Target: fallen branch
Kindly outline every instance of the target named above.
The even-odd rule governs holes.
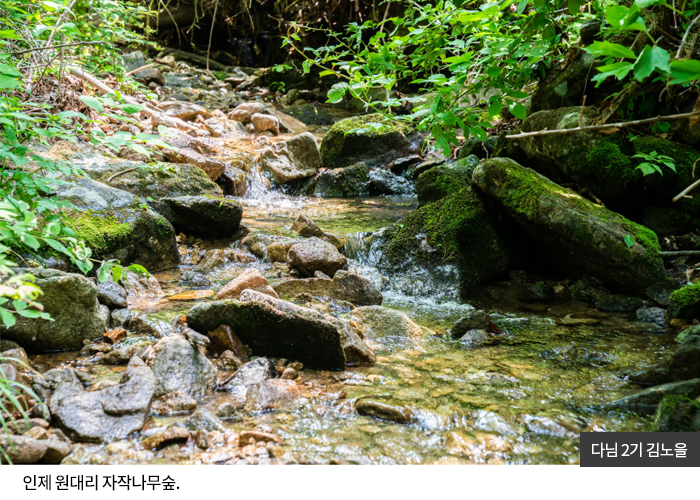
[[[149,116],[158,118],[160,122],[170,127],[178,128],[188,130],[197,130],[197,128],[187,123],[180,119],[166,115],[160,112],[144,106],[140,111]],[[105,94],[111,94],[115,91],[93,75],[74,67],[68,67],[68,72],[82,79],[87,82],[95,88]],[[123,95],[123,98],[126,102],[143,106],[143,104],[128,96]]]
[[[683,250],[679,251],[659,251],[659,255],[663,257],[689,256],[695,256],[700,255],[700,250]]]
[[[32,48],[10,53],[10,55],[17,56],[26,53],[38,51],[50,50],[65,47],[96,44],[104,43],[100,41],[85,41],[83,42],[76,42],[64,44]]]
[[[528,137],[548,135],[574,133],[616,128],[622,128],[630,126],[647,124],[661,121],[682,119],[696,116],[700,116],[700,111],[694,111],[694,112],[662,116],[658,116],[654,118],[643,119],[625,122],[621,122],[608,124],[578,127],[569,129],[543,130],[532,132],[528,132],[506,136],[507,139],[514,139]]]
[[[121,171],[113,175],[109,178],[106,180],[105,184],[109,185],[110,182],[117,177],[138,169],[141,166],[138,166],[130,168]]]
[[[124,74],[126,75],[123,76],[127,77],[142,70],[147,69],[154,66],[155,64],[156,63],[151,63],[135,69]]]
[[[700,19],[700,14],[695,17],[689,25],[682,39],[674,59],[680,59],[682,51],[687,41],[687,39],[692,28]]]
[[[685,197],[686,197],[687,193],[688,193],[700,185],[700,180],[697,180],[672,199],[673,202],[676,202]]]

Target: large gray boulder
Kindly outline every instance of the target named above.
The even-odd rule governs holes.
[[[344,119],[338,122],[331,127],[321,144],[320,150],[324,166],[329,169],[346,167],[358,162],[364,162],[370,166],[386,166],[396,159],[418,153],[422,143],[423,137],[409,124],[392,121],[378,114],[371,114]]]
[[[270,174],[276,184],[283,184],[295,180],[313,176],[322,165],[321,158],[316,140],[313,134],[307,132],[298,135],[286,141],[281,142],[264,149],[260,154],[260,163],[262,168]]]
[[[161,200],[167,208],[167,217],[177,231],[181,231],[189,235],[209,237],[222,237],[231,236],[239,227],[243,212],[241,204],[237,201],[226,198],[216,198],[204,196],[181,196],[183,197],[165,198]]]
[[[36,285],[44,292],[39,301],[44,307],[44,311],[50,314],[54,321],[22,317],[15,314],[16,322],[10,329],[0,326],[0,337],[15,341],[28,351],[39,352],[62,350],[76,350],[82,348],[84,340],[94,340],[102,337],[108,326],[104,312],[98,301],[98,293],[96,285],[89,279],[81,275],[49,269],[32,269],[25,271],[33,273],[36,278]]]
[[[307,366],[320,369],[341,370],[345,368],[346,360],[343,345],[343,323],[333,317],[251,290],[245,290],[241,295],[241,300],[224,300],[198,304],[187,313],[187,324],[196,331],[204,333],[211,331],[223,324],[231,326],[241,340],[251,348],[254,355],[262,356],[281,357],[301,361]]]
[[[587,200],[576,193],[554,183],[545,177],[507,158],[494,158],[480,163],[474,171],[473,180],[474,184],[522,227],[538,245],[542,252],[551,256],[551,262],[572,276],[596,277],[611,288],[635,295],[644,295],[647,287],[666,279],[657,236],[650,230],[626,219],[620,215]]]
[[[150,405],[154,395],[156,384],[155,376],[140,358],[134,357],[130,361],[124,374],[118,384],[98,391],[87,392],[76,376],[68,377],[58,384],[49,401],[49,407],[55,420],[71,439],[76,441],[99,442],[108,442],[124,438],[143,427],[150,413]]]
[[[169,222],[147,205],[145,200],[126,191],[114,188],[86,177],[73,178],[55,187],[57,198],[70,202],[75,208],[65,211],[67,224],[75,233],[77,238],[84,240],[93,252],[93,257],[107,259],[117,259],[124,265],[139,264],[152,271],[167,269],[177,266],[179,259],[174,230]]]
[[[146,360],[147,365],[152,369],[156,379],[155,397],[159,397],[174,391],[180,391],[190,396],[197,398],[201,397],[212,390],[216,380],[217,369],[207,358],[200,348],[179,334],[173,334],[159,340],[151,349]]]

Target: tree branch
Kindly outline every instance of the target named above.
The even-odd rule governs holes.
[[[507,139],[516,139],[520,138],[538,136],[593,131],[616,128],[622,128],[630,126],[647,124],[660,121],[681,119],[686,118],[690,118],[696,116],[700,116],[700,111],[694,111],[694,112],[663,116],[659,116],[652,118],[607,124],[571,128],[567,129],[547,130],[548,129],[532,132],[528,132],[506,136]]]
[[[675,59],[679,59],[681,55],[682,50],[686,43],[690,32],[693,26],[697,23],[700,18],[700,14],[694,18],[689,25],[682,39],[675,56]]]
[[[55,45],[51,46],[39,47],[27,49],[20,51],[9,53],[10,55],[17,56],[26,53],[38,51],[50,50],[58,48],[66,47],[84,45],[97,44],[104,43],[101,41],[86,41],[82,42],[76,42],[65,44]]]

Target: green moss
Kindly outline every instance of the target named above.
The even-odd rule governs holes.
[[[670,301],[672,305],[680,308],[692,306],[700,300],[700,281],[691,285],[686,286],[673,292],[670,297]]]
[[[416,189],[419,202],[423,204],[439,200],[450,194],[466,187],[470,184],[471,175],[478,160],[474,155],[470,158],[465,158],[449,164],[436,166],[421,174],[416,181]]]
[[[133,226],[127,222],[122,222],[123,218],[118,216],[115,212],[110,210],[100,211],[89,210],[84,212],[78,211],[72,211],[66,214],[70,222],[68,224],[74,231],[78,240],[84,240],[88,246],[92,249],[95,255],[102,255],[111,251],[129,238],[133,233]]]
[[[602,141],[597,141],[581,165],[580,171],[593,177],[601,179],[605,179],[611,177],[624,184],[641,179],[642,173],[636,170],[636,166],[628,155],[622,152],[619,141],[612,139],[607,139]]]
[[[480,197],[468,186],[443,199],[420,208],[386,231],[385,257],[394,265],[406,263],[410,255],[419,256],[419,264],[428,267],[449,263],[458,264],[464,285],[469,286],[482,282],[496,273],[505,269],[508,258],[501,247],[501,242],[484,208]],[[421,249],[423,235],[433,250]]]

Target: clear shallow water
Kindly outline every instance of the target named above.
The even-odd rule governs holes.
[[[496,284],[478,291],[469,304],[406,292],[406,287],[391,286],[403,277],[386,276],[383,305],[403,311],[426,330],[424,337],[413,343],[389,342],[377,345],[377,363],[374,367],[348,369],[343,372],[321,372],[305,369],[297,383],[301,394],[289,408],[265,413],[241,412],[225,424],[234,431],[261,427],[284,438],[284,445],[274,456],[287,463],[365,463],[388,464],[419,463],[577,463],[580,431],[650,431],[650,418],[631,413],[603,411],[604,404],[639,390],[626,382],[626,374],[657,362],[673,344],[672,337],[652,325],[635,323],[628,315],[602,313],[581,302],[545,303],[522,299],[527,285]],[[414,198],[323,199],[294,197],[266,190],[263,184],[256,194],[240,199],[244,206],[244,223],[256,232],[292,237],[289,228],[298,214],[308,215],[324,229],[347,235],[354,249],[353,263],[364,275],[382,282],[372,265],[375,257],[363,253],[363,234],[392,224],[417,206]],[[191,444],[151,453],[140,448],[141,436],[184,417],[152,419],[143,433],[112,447],[85,445],[75,463],[166,463],[227,462],[227,444],[204,453]],[[274,283],[278,273],[273,264],[259,260],[243,263],[229,262],[207,270],[188,265],[156,276],[164,290],[166,298],[138,300],[130,308],[146,311],[166,321],[186,312],[197,301],[169,301],[167,297],[188,290],[179,280],[182,271],[197,270],[210,279],[214,290],[253,265]],[[488,310],[496,323],[507,332],[495,345],[476,346],[451,339],[445,332],[473,306]],[[50,366],[69,364],[93,373],[98,380],[117,380],[123,368],[90,364],[70,353],[34,360]],[[410,423],[403,424],[358,414],[353,407],[359,398],[372,398],[410,415]],[[599,321],[595,325],[565,326],[556,321],[570,314]],[[213,411],[229,395],[217,392],[199,403]],[[202,242],[202,249],[237,249],[235,242]]]

